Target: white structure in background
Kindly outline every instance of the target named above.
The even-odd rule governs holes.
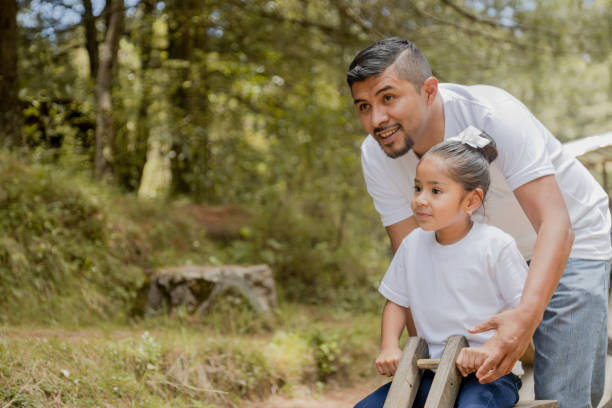
[[[590,170],[595,174],[600,174],[601,179],[601,183],[607,193],[609,190],[608,176],[606,170],[607,166],[607,162],[612,161],[612,132],[596,135],[568,142],[563,145],[566,150],[576,157]]]
[[[612,132],[601,134],[588,137],[571,141],[563,144],[564,148],[576,157],[584,155],[593,152],[593,159],[598,157],[603,158],[612,159]]]

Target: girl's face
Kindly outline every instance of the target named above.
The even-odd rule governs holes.
[[[466,235],[469,230],[471,223],[468,213],[476,210],[480,205],[480,197],[476,191],[469,192],[465,190],[461,184],[448,176],[443,159],[433,155],[422,159],[416,170],[416,175],[414,183],[415,189],[411,205],[417,223],[423,230],[436,231],[437,241],[442,244],[450,244],[458,241]]]

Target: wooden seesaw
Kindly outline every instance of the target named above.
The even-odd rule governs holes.
[[[411,408],[419,387],[423,369],[437,369],[424,408],[453,408],[461,384],[462,376],[454,364],[461,349],[468,346],[467,341],[464,336],[450,336],[446,344],[441,359],[429,359],[429,353],[427,344],[423,338],[416,337],[409,338],[402,355],[383,408]],[[558,402],[550,400],[540,400],[538,401],[521,401],[514,407],[527,408],[537,407],[542,408],[558,408]]]

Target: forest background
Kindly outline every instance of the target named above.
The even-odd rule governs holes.
[[[518,96],[562,142],[612,130],[612,0],[364,0],[167,0],[0,0],[0,263],[0,406],[236,406],[277,393],[292,395],[302,386],[318,391],[371,378],[378,337],[378,316],[382,303],[375,289],[390,259],[389,243],[361,179],[359,149],[363,136],[345,79],[346,68],[357,52],[374,41],[391,35],[412,39],[428,58],[435,74],[442,82],[497,85]],[[272,315],[260,316],[244,302],[218,301],[205,317],[186,313],[144,318],[140,303],[150,270],[166,265],[267,263],[274,270],[280,306]]]

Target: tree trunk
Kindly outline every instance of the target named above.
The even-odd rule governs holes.
[[[172,163],[172,182],[174,191],[191,194],[201,198],[210,199],[209,185],[207,178],[210,172],[210,142],[208,136],[208,92],[206,58],[200,58],[208,52],[207,46],[209,6],[207,2],[192,0],[176,0],[167,3],[169,11],[169,42],[168,55],[170,59],[182,62],[174,70],[176,86],[169,94],[173,109],[173,123],[178,124],[178,128],[174,131],[172,149],[175,153]],[[207,16],[197,23],[193,16]],[[181,85],[186,83],[190,83],[189,88]],[[192,68],[197,63],[197,71]],[[189,128],[181,126],[184,122]]]
[[[17,0],[0,0],[0,119],[0,145],[13,146],[23,145],[22,126],[22,116],[18,96],[17,49]]]
[[[153,37],[154,5],[152,1],[144,1],[144,13],[141,30],[138,42],[142,50],[141,55],[141,65],[140,78],[142,85],[142,92],[137,112],[136,129],[135,152],[137,160],[139,179],[142,179],[144,170],[147,160],[147,156],[149,145],[150,125],[150,121],[148,116],[151,103],[152,81],[150,70],[153,47],[152,48]]]
[[[89,57],[90,73],[90,77],[95,80],[98,74],[99,57],[97,35],[97,31],[95,25],[95,18],[93,14],[93,9],[91,0],[83,0],[83,4],[85,11],[83,18],[83,22],[85,30],[86,40],[86,47]]]
[[[97,106],[95,172],[97,177],[102,177],[109,169],[109,165],[112,160],[112,153],[111,148],[114,135],[112,116],[113,111],[112,98],[112,88],[114,77],[114,68],[116,65],[119,42],[122,31],[123,22],[124,4],[123,0],[110,0],[110,14],[109,23],[102,48],[97,80],[96,92]]]

